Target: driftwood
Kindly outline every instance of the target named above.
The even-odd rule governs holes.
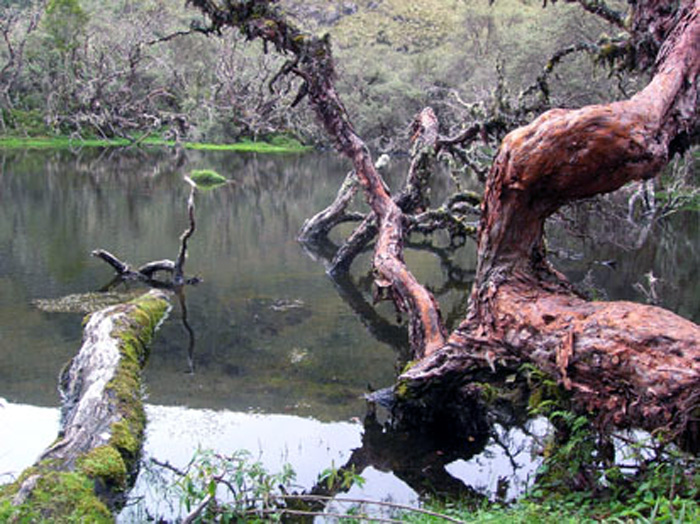
[[[627,182],[654,177],[673,155],[682,151],[698,137],[698,70],[700,66],[700,0],[642,0],[630,6],[629,39],[620,53],[626,53],[632,66],[654,69],[650,84],[630,100],[572,110],[554,109],[505,137],[488,177],[479,230],[477,272],[468,312],[457,330],[448,338],[437,301],[413,276],[402,259],[409,220],[375,168],[366,145],[356,133],[334,86],[335,75],[329,39],[309,36],[290,24],[269,0],[219,3],[202,0],[189,0],[211,20],[210,33],[229,25],[291,57],[279,75],[294,74],[302,81],[297,102],[305,96],[339,151],[349,159],[378,226],[373,262],[378,295],[392,298],[398,310],[407,313],[411,350],[418,362],[403,375],[399,392],[409,406],[415,398],[430,409],[450,395],[456,395],[477,371],[532,362],[573,391],[579,403],[600,416],[599,420],[677,434],[693,428],[695,412],[700,408],[700,327],[661,309],[630,303],[590,303],[576,295],[563,277],[547,264],[542,230],[547,217],[568,201],[615,190]]]
[[[108,251],[102,249],[92,250],[91,256],[101,259],[113,268],[119,280],[133,280],[145,283],[153,287],[173,289],[188,284],[196,284],[201,281],[198,277],[184,278],[184,268],[187,256],[187,244],[190,237],[194,234],[196,227],[194,197],[196,193],[196,184],[188,177],[183,178],[189,184],[190,188],[187,205],[188,221],[188,226],[180,237],[180,247],[175,261],[167,259],[152,261],[144,264],[135,269],[129,264]],[[170,280],[163,280],[158,277],[160,273],[170,274]]]
[[[76,521],[103,522],[112,520],[112,512],[120,507],[137,471],[145,427],[145,415],[142,403],[141,371],[147,360],[149,343],[154,332],[169,310],[169,297],[163,291],[153,290],[132,301],[103,309],[90,315],[84,330],[83,345],[61,374],[59,388],[62,398],[61,429],[57,440],[44,452],[35,465],[27,469],[3,495],[14,507],[11,521],[39,518],[43,521]]]

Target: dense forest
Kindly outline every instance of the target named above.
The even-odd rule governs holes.
[[[102,2],[90,0],[6,0],[2,2],[0,57],[0,133],[16,135],[69,135],[85,137],[137,137],[146,134],[168,139],[217,142],[289,134],[307,143],[326,143],[305,103],[292,107],[297,90],[281,79],[274,89],[269,88],[284,59],[257,46],[245,46],[241,34],[225,28],[221,39],[202,33],[206,20],[183,3],[159,0]],[[492,6],[487,2],[447,1],[402,2],[397,0],[348,2],[315,2],[283,1],[282,6],[298,24],[317,35],[331,33],[339,72],[338,88],[361,134],[383,152],[406,148],[401,142],[411,118],[429,102],[447,126],[495,112],[509,113],[520,104],[519,95],[533,83],[555,53],[568,48],[574,51],[558,57],[556,73],[550,76],[547,105],[562,107],[580,106],[636,90],[637,78],[623,70],[605,67],[605,56],[597,50],[615,43],[617,28],[572,6],[559,5],[554,9],[545,9],[535,0],[503,0]],[[532,118],[533,113],[519,116],[522,121]]]

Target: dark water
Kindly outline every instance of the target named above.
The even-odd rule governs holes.
[[[62,153],[20,153],[6,156],[2,175],[0,223],[0,325],[2,329],[1,395],[10,400],[48,406],[56,404],[55,375],[75,350],[80,336],[80,315],[44,313],[31,306],[31,300],[99,290],[113,275],[109,267],[88,255],[93,248],[104,248],[135,264],[176,256],[179,236],[186,225],[185,206],[188,190],[181,178],[191,167],[215,168],[233,180],[229,186],[197,195],[197,231],[191,242],[187,270],[204,278],[201,284],[186,291],[189,322],[195,333],[194,373],[188,373],[188,340],[178,321],[180,310],[176,308],[153,348],[147,379],[151,402],[202,407],[304,413],[330,419],[351,415],[366,384],[390,384],[394,369],[391,349],[372,340],[325,279],[323,267],[304,254],[294,237],[305,217],[333,195],[345,168],[328,158],[264,157],[213,154],[192,159],[183,167],[164,154],[112,156],[108,158],[76,157]]]
[[[377,306],[379,318],[371,315],[367,256],[357,260],[349,286],[338,287],[326,277],[323,267],[294,240],[304,220],[332,200],[348,168],[332,155],[270,156],[190,152],[185,158],[166,151],[48,152],[23,151],[0,153],[0,396],[10,404],[57,407],[56,376],[80,345],[82,314],[41,312],[31,301],[99,290],[111,280],[112,270],[88,253],[101,247],[136,265],[160,258],[176,258],[179,236],[186,226],[185,206],[188,190],[181,177],[194,168],[213,168],[230,179],[230,185],[196,195],[197,230],[190,243],[186,272],[200,276],[204,282],[185,291],[188,322],[194,334],[194,347],[181,321],[182,309],[176,304],[154,343],[145,378],[153,428],[146,452],[185,461],[196,445],[260,448],[272,466],[291,459],[308,483],[331,462],[341,465],[369,431],[359,423],[365,412],[364,392],[393,384],[405,345],[405,331],[392,324],[395,315],[388,303]],[[628,249],[637,233],[624,226],[610,233],[617,245],[591,240],[573,240],[555,228],[550,237],[550,248],[561,255],[553,261],[573,279],[612,299],[645,300],[634,287],[650,271],[662,280],[658,287],[661,304],[700,322],[700,214],[685,213],[652,230],[635,250]],[[448,262],[430,250],[412,249],[406,257],[418,278],[436,292],[450,323],[462,317],[475,261],[474,246],[469,242]],[[520,476],[521,490],[534,464],[520,431],[502,429],[501,441],[512,441],[523,455],[518,469],[496,451],[449,464],[455,473],[488,490],[499,476]],[[375,465],[376,480],[368,483],[369,495],[407,499],[413,491],[403,482]],[[435,201],[445,190],[439,181],[434,188]],[[398,180],[401,165],[389,178]]]

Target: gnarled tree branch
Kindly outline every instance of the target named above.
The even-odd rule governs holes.
[[[416,280],[407,268],[403,258],[404,225],[402,211],[392,198],[386,185],[376,169],[367,146],[357,133],[335,88],[335,70],[328,36],[318,38],[307,34],[288,23],[271,0],[258,0],[242,2],[230,2],[220,5],[209,0],[190,0],[190,4],[198,8],[209,17],[214,30],[227,26],[237,28],[250,39],[259,39],[282,53],[289,53],[299,58],[298,63],[290,71],[302,80],[303,92],[327,133],[334,139],[336,146],[352,163],[358,182],[363,189],[368,203],[379,222],[379,232],[373,261],[376,274],[375,282],[378,288],[392,297],[397,308],[408,313],[412,347],[417,356],[428,354],[445,344],[445,333],[437,302],[430,292]]]

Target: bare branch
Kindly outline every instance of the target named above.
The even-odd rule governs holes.
[[[181,245],[174,266],[173,282],[175,286],[181,286],[184,282],[184,266],[187,254],[187,243],[189,239],[195,231],[195,210],[194,197],[196,193],[196,183],[185,175],[184,179],[190,186],[190,192],[187,206],[189,222],[189,227],[183,233],[180,238]]]

